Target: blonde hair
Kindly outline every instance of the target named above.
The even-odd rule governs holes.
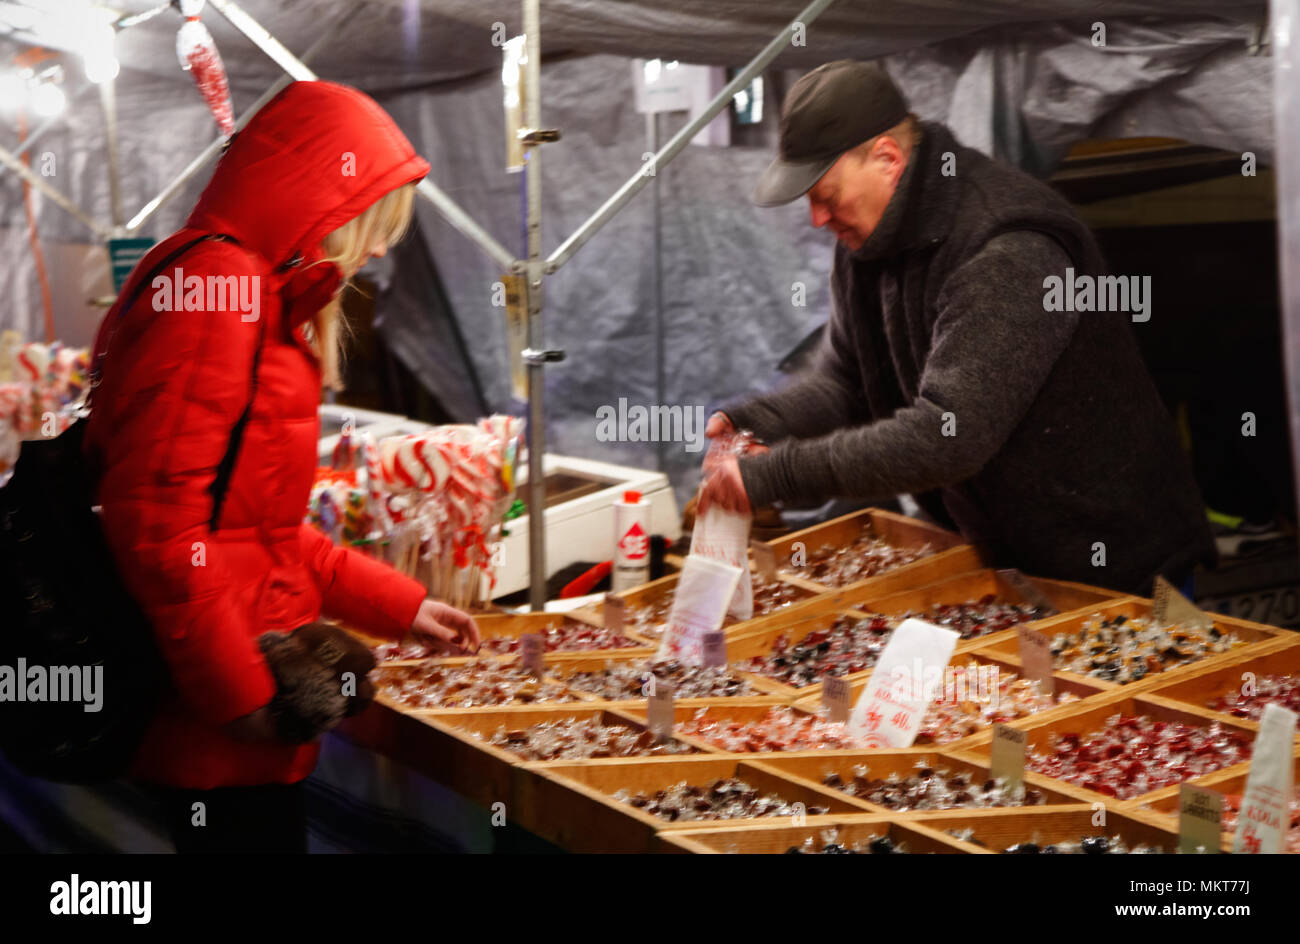
[[[415,183],[410,183],[388,192],[360,214],[328,234],[321,243],[324,256],[321,262],[333,262],[343,274],[344,282],[329,303],[312,318],[307,336],[321,360],[323,385],[334,390],[342,390],[342,345],[348,326],[342,315],[342,297],[356,271],[369,259],[371,249],[381,241],[390,247],[400,240],[409,226],[412,217]]]

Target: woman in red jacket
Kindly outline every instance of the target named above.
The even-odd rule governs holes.
[[[104,357],[87,436],[88,459],[100,472],[98,493],[105,533],[124,580],[151,620],[173,684],[132,765],[133,778],[159,788],[180,850],[301,851],[306,847],[301,781],[314,769],[318,744],[279,741],[268,709],[277,688],[257,640],[267,630],[290,632],[326,614],[379,636],[399,638],[410,631],[453,652],[477,649],[478,629],[467,615],[430,599],[420,584],[363,555],[335,546],[303,520],[316,464],[322,384],[338,384],[338,296],[344,283],[371,256],[382,256],[410,221],[414,185],[429,167],[377,103],[353,89],[324,82],[296,82],[273,99],[235,136],[184,228],[154,248],[138,266],[120,296],[126,300],[169,253],[208,233],[226,237],[197,242],[155,276],[127,311],[110,310],[96,342]],[[248,412],[222,501],[216,505],[213,485],[245,408]]]

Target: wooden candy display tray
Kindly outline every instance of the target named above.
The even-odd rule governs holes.
[[[1017,604],[1033,603],[1028,596],[995,569],[983,568],[956,574],[922,585],[882,595],[870,586],[841,591],[839,598],[857,610],[897,617],[912,613],[922,615],[937,605],[971,603],[991,594],[998,602]],[[1059,613],[1033,624],[1041,625],[1064,614],[1090,612],[1098,606],[1125,597],[1117,592],[1070,582],[1037,577],[1023,576],[1026,583],[1044,597]],[[1003,640],[1015,640],[1014,629],[958,641],[959,651]]]
[[[703,828],[729,829],[762,821],[790,825],[795,818],[817,823],[822,817],[806,814],[811,807],[827,808],[827,815],[860,812],[863,807],[841,793],[781,776],[759,763],[738,756],[713,754],[685,757],[630,758],[538,765],[534,770],[540,781],[529,793],[529,807],[519,810],[520,821],[535,824],[538,834],[574,852],[646,853],[655,850],[658,832]],[[727,820],[688,820],[671,822],[613,798],[618,791],[650,794],[682,782],[703,787],[724,778],[740,778],[765,795],[774,794],[790,804],[799,803],[804,806],[794,815]]]
[[[544,633],[547,629],[567,624],[602,628],[601,622],[577,611],[567,613],[533,613],[519,614],[497,613],[475,616],[475,621],[480,631],[480,638],[484,641],[501,638],[514,638],[531,633]],[[635,655],[646,651],[652,644],[632,633],[624,633],[634,646],[621,649],[597,650],[585,650],[625,655]],[[349,633],[370,648],[393,641],[378,638],[352,627],[345,627]],[[503,660],[512,660],[518,657],[513,654],[492,654],[484,652],[480,656],[436,657],[439,661],[467,661],[474,658],[487,658]],[[422,659],[406,660],[389,660],[382,665],[411,664],[428,660]]]
[[[915,820],[869,814],[851,814],[842,816],[809,817],[802,825],[749,824],[732,828],[660,831],[657,851],[671,853],[716,854],[780,854],[809,842],[818,851],[832,833],[836,843],[847,845],[883,837],[912,854],[981,854],[988,851],[956,840]]]
[[[1150,794],[1146,797],[1132,803],[1130,808],[1135,814],[1144,815],[1176,831],[1178,827],[1180,796],[1180,786],[1173,786]],[[1249,767],[1248,763],[1233,766],[1191,781],[1194,785],[1216,791],[1226,797],[1233,796],[1240,798],[1246,788]],[[1293,783],[1300,783],[1300,750],[1296,751],[1293,761]],[[1231,851],[1234,835],[1233,831],[1225,830],[1222,835],[1223,851]]]
[[[1159,721],[1175,721],[1202,728],[1207,727],[1217,720],[1211,712],[1199,710],[1153,695],[1123,691],[1098,696],[1067,708],[1074,710],[1054,710],[1050,717],[1046,714],[1010,722],[1009,726],[1027,732],[1026,754],[1050,751],[1052,736],[1070,733],[1085,735],[1103,728],[1113,715],[1146,716]],[[1121,799],[1055,778],[1050,778],[1057,789],[1084,802],[1104,804],[1108,808],[1135,808],[1157,791],[1133,797]],[[968,747],[963,744],[960,755],[987,761],[991,752],[991,739]],[[1237,732],[1253,742],[1255,733],[1235,723],[1222,723],[1223,729]]]
[[[1083,837],[1121,838],[1130,849],[1140,844],[1156,847],[1166,853],[1176,853],[1178,846],[1178,833],[1160,821],[1137,812],[1110,807],[1100,808],[1093,805],[994,809],[975,812],[958,810],[916,814],[905,821],[910,826],[924,826],[971,850],[1001,853],[1013,846],[1025,843],[1041,845],[1079,841]],[[969,840],[960,840],[950,834],[949,830],[965,831],[974,830]]]
[[[793,646],[813,631],[827,628],[839,618],[864,619],[877,614],[897,618],[910,613],[924,613],[935,605],[974,602],[992,594],[999,602],[1020,604],[1029,602],[1021,592],[991,568],[961,573],[922,587],[878,596],[858,590],[836,593],[836,600],[861,596],[863,601],[857,606],[816,616],[782,620],[757,628],[748,627],[728,637],[728,660],[746,660],[767,655],[781,635],[788,636]],[[1024,578],[1060,611],[1094,607],[1100,603],[1118,598],[1119,594],[1067,582],[1035,578]],[[820,682],[796,688],[772,679],[778,690],[796,699],[818,694],[821,688]],[[956,653],[978,650],[1008,633],[996,633],[957,642]]]
[[[1212,616],[1215,627],[1222,633],[1232,633],[1244,642],[1244,646],[1151,674],[1140,680],[1122,684],[1062,670],[1055,673],[1059,678],[1079,681],[1113,691],[1145,691],[1161,683],[1184,677],[1192,670],[1221,665],[1246,653],[1254,653],[1258,644],[1276,641],[1285,630],[1217,614],[1206,614]],[[1050,639],[1063,632],[1074,632],[1095,616],[1111,619],[1121,615],[1130,618],[1151,616],[1152,600],[1139,597],[1127,597],[1029,624],[1035,631]],[[1016,666],[1020,666],[1019,645],[1016,630],[989,637],[976,651],[1003,659]]]
[[[599,720],[601,724],[622,726],[637,731],[646,731],[646,722],[605,703],[584,703],[572,705],[501,709],[454,709],[438,711],[398,711],[376,708],[345,721],[336,730],[350,741],[383,754],[437,781],[487,809],[495,802],[506,802],[510,811],[528,808],[528,794],[537,779],[531,770],[553,764],[573,764],[573,760],[529,761],[513,752],[490,744],[488,740],[498,729],[516,730],[542,722],[571,718]],[[719,753],[692,743],[691,752]]]
[[[1300,675],[1300,637],[1289,633],[1274,640],[1260,643],[1227,659],[1217,660],[1212,664],[1195,664],[1175,678],[1163,679],[1159,677],[1145,690],[1151,694],[1205,711],[1224,722],[1236,724],[1253,731],[1258,731],[1258,722],[1215,711],[1210,706],[1215,699],[1230,692],[1240,692],[1249,678],[1256,680],[1267,675]]]
[[[771,550],[781,579],[821,592],[840,590],[860,591],[867,588],[883,594],[929,582],[951,574],[979,568],[982,562],[977,552],[959,535],[922,521],[879,509],[869,508],[811,527],[794,532],[765,543]],[[846,547],[865,535],[881,538],[896,547],[914,549],[927,545],[935,552],[928,556],[877,575],[838,587],[809,578],[806,568],[791,563],[797,551],[809,557],[825,546]]]
[[[606,601],[612,598],[622,601],[626,611],[648,606],[670,605],[678,586],[680,574],[672,574],[646,584],[617,593],[607,595]],[[725,618],[723,628],[729,635],[758,623],[773,619],[794,609],[801,608],[825,590],[812,589],[778,578],[778,582],[788,587],[795,598],[793,602],[769,613],[757,615],[746,621],[740,621],[730,616]],[[601,625],[609,627],[617,624],[617,619],[611,616],[608,601],[596,611],[588,611],[586,619],[594,615]],[[637,630],[630,619],[624,635],[634,635],[652,645],[658,645],[658,638]]]
[[[854,752],[804,752],[788,754],[775,753],[763,755],[756,765],[783,775],[791,782],[815,787],[843,798],[863,812],[899,815],[906,813],[920,814],[921,810],[897,811],[851,795],[822,783],[828,773],[837,773],[844,782],[852,781],[855,767],[865,766],[869,778],[909,777],[922,768],[946,770],[954,774],[967,774],[973,783],[981,785],[993,779],[988,762],[930,749],[916,747],[892,750],[870,750]],[[1044,804],[1072,804],[1078,802],[1077,798],[1058,789],[1056,782],[1033,773],[1026,773],[1025,784],[1043,794]]]
[[[602,652],[578,653],[553,653],[544,657],[547,676],[563,683],[577,673],[597,672],[609,666],[615,666],[654,662],[655,650],[645,650],[633,653],[612,650],[608,653]],[[763,698],[770,704],[784,704],[790,700],[785,687],[760,675],[729,669],[730,674],[747,682],[754,690],[750,695],[738,697]],[[605,700],[622,703],[633,699],[606,698],[575,688],[571,688],[579,697],[589,700]],[[723,696],[709,696],[722,701],[728,700]],[[644,702],[645,696],[641,695],[639,699]]]
[[[1077,712],[1085,701],[1110,694],[1110,690],[1102,687],[1091,680],[1065,676],[1059,673],[1053,675],[1054,691],[1057,697],[1068,694],[1078,699],[1037,713],[1026,719],[1044,720]],[[948,664],[955,669],[968,669],[972,662],[978,667],[973,677],[973,682],[978,695],[982,681],[978,673],[996,670],[999,678],[1014,674],[1019,676],[1021,667],[1008,659],[976,650],[955,653]],[[989,742],[992,732],[991,726],[965,738],[940,744],[922,746],[945,751],[961,750]],[[872,675],[872,671],[845,676],[850,688],[850,702],[855,705]],[[818,712],[822,706],[822,694],[820,690],[793,702],[794,707],[810,712]],[[972,675],[968,673],[966,679],[968,690],[972,683]]]

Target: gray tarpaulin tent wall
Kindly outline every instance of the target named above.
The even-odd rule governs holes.
[[[962,141],[1044,175],[1080,137],[1165,135],[1273,160],[1271,61],[1248,48],[1266,27],[1267,5],[1257,2],[974,0],[837,0],[773,65],[782,86],[808,67],[833,59],[881,57],[923,118],[947,121]],[[771,155],[776,101],[770,91],[760,146],[690,147],[659,173],[662,207],[662,298],[666,404],[699,405],[763,383],[782,356],[828,315],[829,237],[810,228],[802,205],[762,211],[748,204],[748,189]],[[518,4],[478,0],[244,0],[243,7],[296,55],[326,37],[311,63],[321,77],[356,85],[378,97],[433,166],[431,177],[510,251],[522,255],[520,177],[505,173],[500,49],[491,43],[498,22],[510,36],[522,30]],[[543,149],[543,252],[548,254],[639,167],[646,147],[644,118],[633,111],[630,57],[658,58],[740,67],[784,28],[803,5],[795,0],[623,0],[543,0],[543,127],[562,129],[564,139]],[[657,462],[654,444],[597,442],[596,409],[603,404],[656,402],[651,195],[640,194],[545,284],[546,345],[568,351],[567,362],[547,369],[548,451],[647,466]],[[176,13],[169,11],[118,36],[122,73],[117,82],[124,199],[128,217],[172,179],[215,133],[210,115],[174,56]],[[421,244],[440,273],[489,407],[511,407],[503,317],[489,302],[500,268],[420,201]],[[104,124],[94,91],[75,96],[85,77],[70,69],[70,110],[33,148],[58,156],[57,186],[98,220],[110,219]],[[68,342],[87,343],[94,316],[81,302],[106,288],[106,262],[85,247],[94,237],[46,200],[39,222],[60,304],[55,316]],[[40,303],[27,246],[18,178],[6,171],[0,190],[0,275],[8,290],[0,324],[38,336]],[[214,11],[204,15],[226,63],[237,116],[283,73]],[[447,335],[398,267],[379,309],[403,345]],[[34,11],[64,9],[77,0],[0,0],[0,52],[16,53],[31,41],[58,48],[59,35],[8,28]],[[403,358],[433,390],[466,389],[466,373],[431,351]],[[179,225],[208,176],[205,170],[149,222],[143,233],[160,239]],[[674,444],[666,463],[682,499],[693,489],[699,457]],[[157,5],[149,0],[120,0],[112,7],[136,13]],[[795,282],[808,286],[805,305],[791,303]],[[686,122],[676,113],[664,121],[665,136]],[[356,11],[342,30],[331,25],[350,8]],[[1105,46],[1094,45],[1096,22],[1105,26]]]

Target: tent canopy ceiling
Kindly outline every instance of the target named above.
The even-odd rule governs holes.
[[[407,89],[458,79],[500,68],[500,51],[493,43],[495,24],[502,23],[508,36],[521,30],[520,3],[500,0],[240,0],[240,5],[292,51],[300,54],[351,9],[356,14],[320,52],[331,78],[374,91]],[[1072,23],[1085,33],[1099,20],[1115,31],[1122,20],[1214,17],[1232,23],[1262,23],[1268,6],[1259,0],[864,0],[837,0],[808,28],[804,45],[793,45],[776,60],[776,67],[805,68],[836,58],[873,58],[976,33],[1001,41],[1048,24]],[[659,57],[703,64],[739,66],[747,61],[803,9],[805,0],[619,0],[546,0],[541,6],[543,46],[548,56],[570,53],[607,53],[632,57]],[[69,7],[92,0],[0,0],[0,34],[67,50],[76,45],[66,26]],[[173,41],[180,14],[169,11],[123,32],[118,39],[118,56],[125,67],[178,78]],[[234,84],[264,85],[278,76],[277,67],[210,7],[202,15],[216,39]],[[108,5],[130,14],[157,7],[157,0],[112,0]]]

